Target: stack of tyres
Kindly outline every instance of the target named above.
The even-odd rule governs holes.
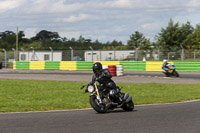
[[[112,76],[116,76],[116,65],[108,65],[108,70],[111,74]]]
[[[119,76],[123,76],[123,65],[116,65],[116,75]]]

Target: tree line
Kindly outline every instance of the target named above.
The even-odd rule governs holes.
[[[200,49],[200,25],[196,25],[194,28],[189,21],[183,24],[179,24],[178,22],[174,23],[174,21],[170,18],[167,28],[161,28],[161,30],[155,37],[155,41],[151,43],[150,39],[146,38],[140,31],[136,31],[131,35],[129,36],[129,40],[127,40],[127,46],[120,41],[113,40],[112,42],[108,42],[104,43],[97,41],[99,40],[92,41],[91,39],[87,39],[81,36],[77,39],[75,38],[69,39],[66,37],[62,37],[56,32],[49,31],[45,30],[42,30],[35,35],[34,37],[30,38],[25,38],[25,34],[24,31],[18,31],[18,37],[19,47],[29,51],[31,46],[36,50],[47,50],[50,46],[55,50],[69,49],[69,47],[73,47],[73,49],[80,50],[88,50],[90,45],[96,50],[104,50],[115,49],[119,50],[128,49],[135,49],[137,48],[143,50],[150,50],[154,48],[168,51],[173,50],[177,50],[182,47],[189,50],[196,49]],[[9,50],[16,47],[16,34],[12,31],[5,31],[0,33],[0,50],[4,49]]]

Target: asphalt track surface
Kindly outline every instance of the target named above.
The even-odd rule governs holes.
[[[108,113],[102,114],[97,114],[94,110],[90,109],[86,110],[61,111],[47,112],[40,112],[18,113],[6,113],[0,114],[0,132],[3,133],[126,133],[124,132],[131,133],[200,133],[200,101],[193,101],[193,102],[166,104],[156,105],[136,106],[134,111],[130,112],[125,112],[120,109],[112,111]]]
[[[57,75],[91,75],[92,73],[92,71],[70,71],[54,70],[2,70],[1,69],[0,74],[36,74],[40,75],[44,74]],[[158,71],[153,71],[155,72],[149,71],[124,71],[124,76],[144,76],[161,77],[165,77],[165,76],[162,72]],[[179,72],[180,76],[179,78],[185,78],[200,79],[200,72]]]
[[[200,133],[200,100],[182,103],[164,104],[152,105],[136,106],[133,112],[124,112],[123,110],[119,109],[103,114],[96,113],[93,109],[81,110],[73,110],[42,112],[9,113],[0,113],[0,133],[119,133],[123,132],[138,133]],[[25,70],[0,70],[0,79],[46,80],[73,81],[82,81],[89,82],[91,79],[92,71],[47,71],[35,70],[31,71]],[[125,76],[119,77],[113,77],[117,84],[118,82],[131,83],[147,83],[151,82],[160,83],[175,83],[196,84],[200,84],[200,73],[188,72],[179,72],[181,77],[165,78],[161,72],[125,72]]]
[[[86,82],[90,82],[92,77],[92,71],[69,71],[51,70],[0,70],[0,79],[13,79],[32,80],[49,80],[68,81],[75,81]],[[167,83],[186,84],[199,84],[200,82],[200,72],[179,72],[180,76],[181,77],[172,77],[168,78],[161,72],[156,72],[134,71],[124,71],[124,76],[118,77],[113,77],[114,81],[117,83]]]

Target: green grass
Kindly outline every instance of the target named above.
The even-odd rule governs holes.
[[[89,93],[83,94],[84,90],[80,90],[80,86],[87,83],[81,82],[74,82],[52,81],[16,80],[0,80],[0,112],[7,112],[30,111],[39,111],[52,110],[71,109],[90,108],[89,99]],[[129,92],[129,94],[133,96],[133,99],[136,105],[145,104],[161,103],[165,103],[183,101],[187,100],[200,99],[200,84],[189,85],[185,84],[162,84],[154,83],[138,84],[128,83],[130,84],[125,83],[121,83],[116,85],[123,87],[122,92]]]
[[[198,99],[200,99],[200,84],[170,84],[152,83],[140,83],[136,84],[118,84],[119,86],[123,86],[125,89],[121,91],[126,91],[130,93],[133,97],[133,99],[136,105],[145,104],[167,103],[170,103],[184,101]]]

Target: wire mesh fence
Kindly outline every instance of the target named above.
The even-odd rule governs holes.
[[[167,59],[170,61],[175,61],[179,62],[183,61],[188,62],[196,62],[200,61],[200,50],[184,50],[182,49],[174,51],[163,51],[158,49],[150,50],[140,50],[136,49],[130,50],[96,50],[90,49],[92,50],[77,50],[73,49],[55,50],[51,49],[53,50],[37,50],[23,51],[19,51],[18,56],[17,58],[16,54],[17,54],[14,50],[0,52],[0,62],[2,63],[2,67],[12,67],[13,63],[13,61],[17,60],[20,61],[162,61],[163,59]]]

